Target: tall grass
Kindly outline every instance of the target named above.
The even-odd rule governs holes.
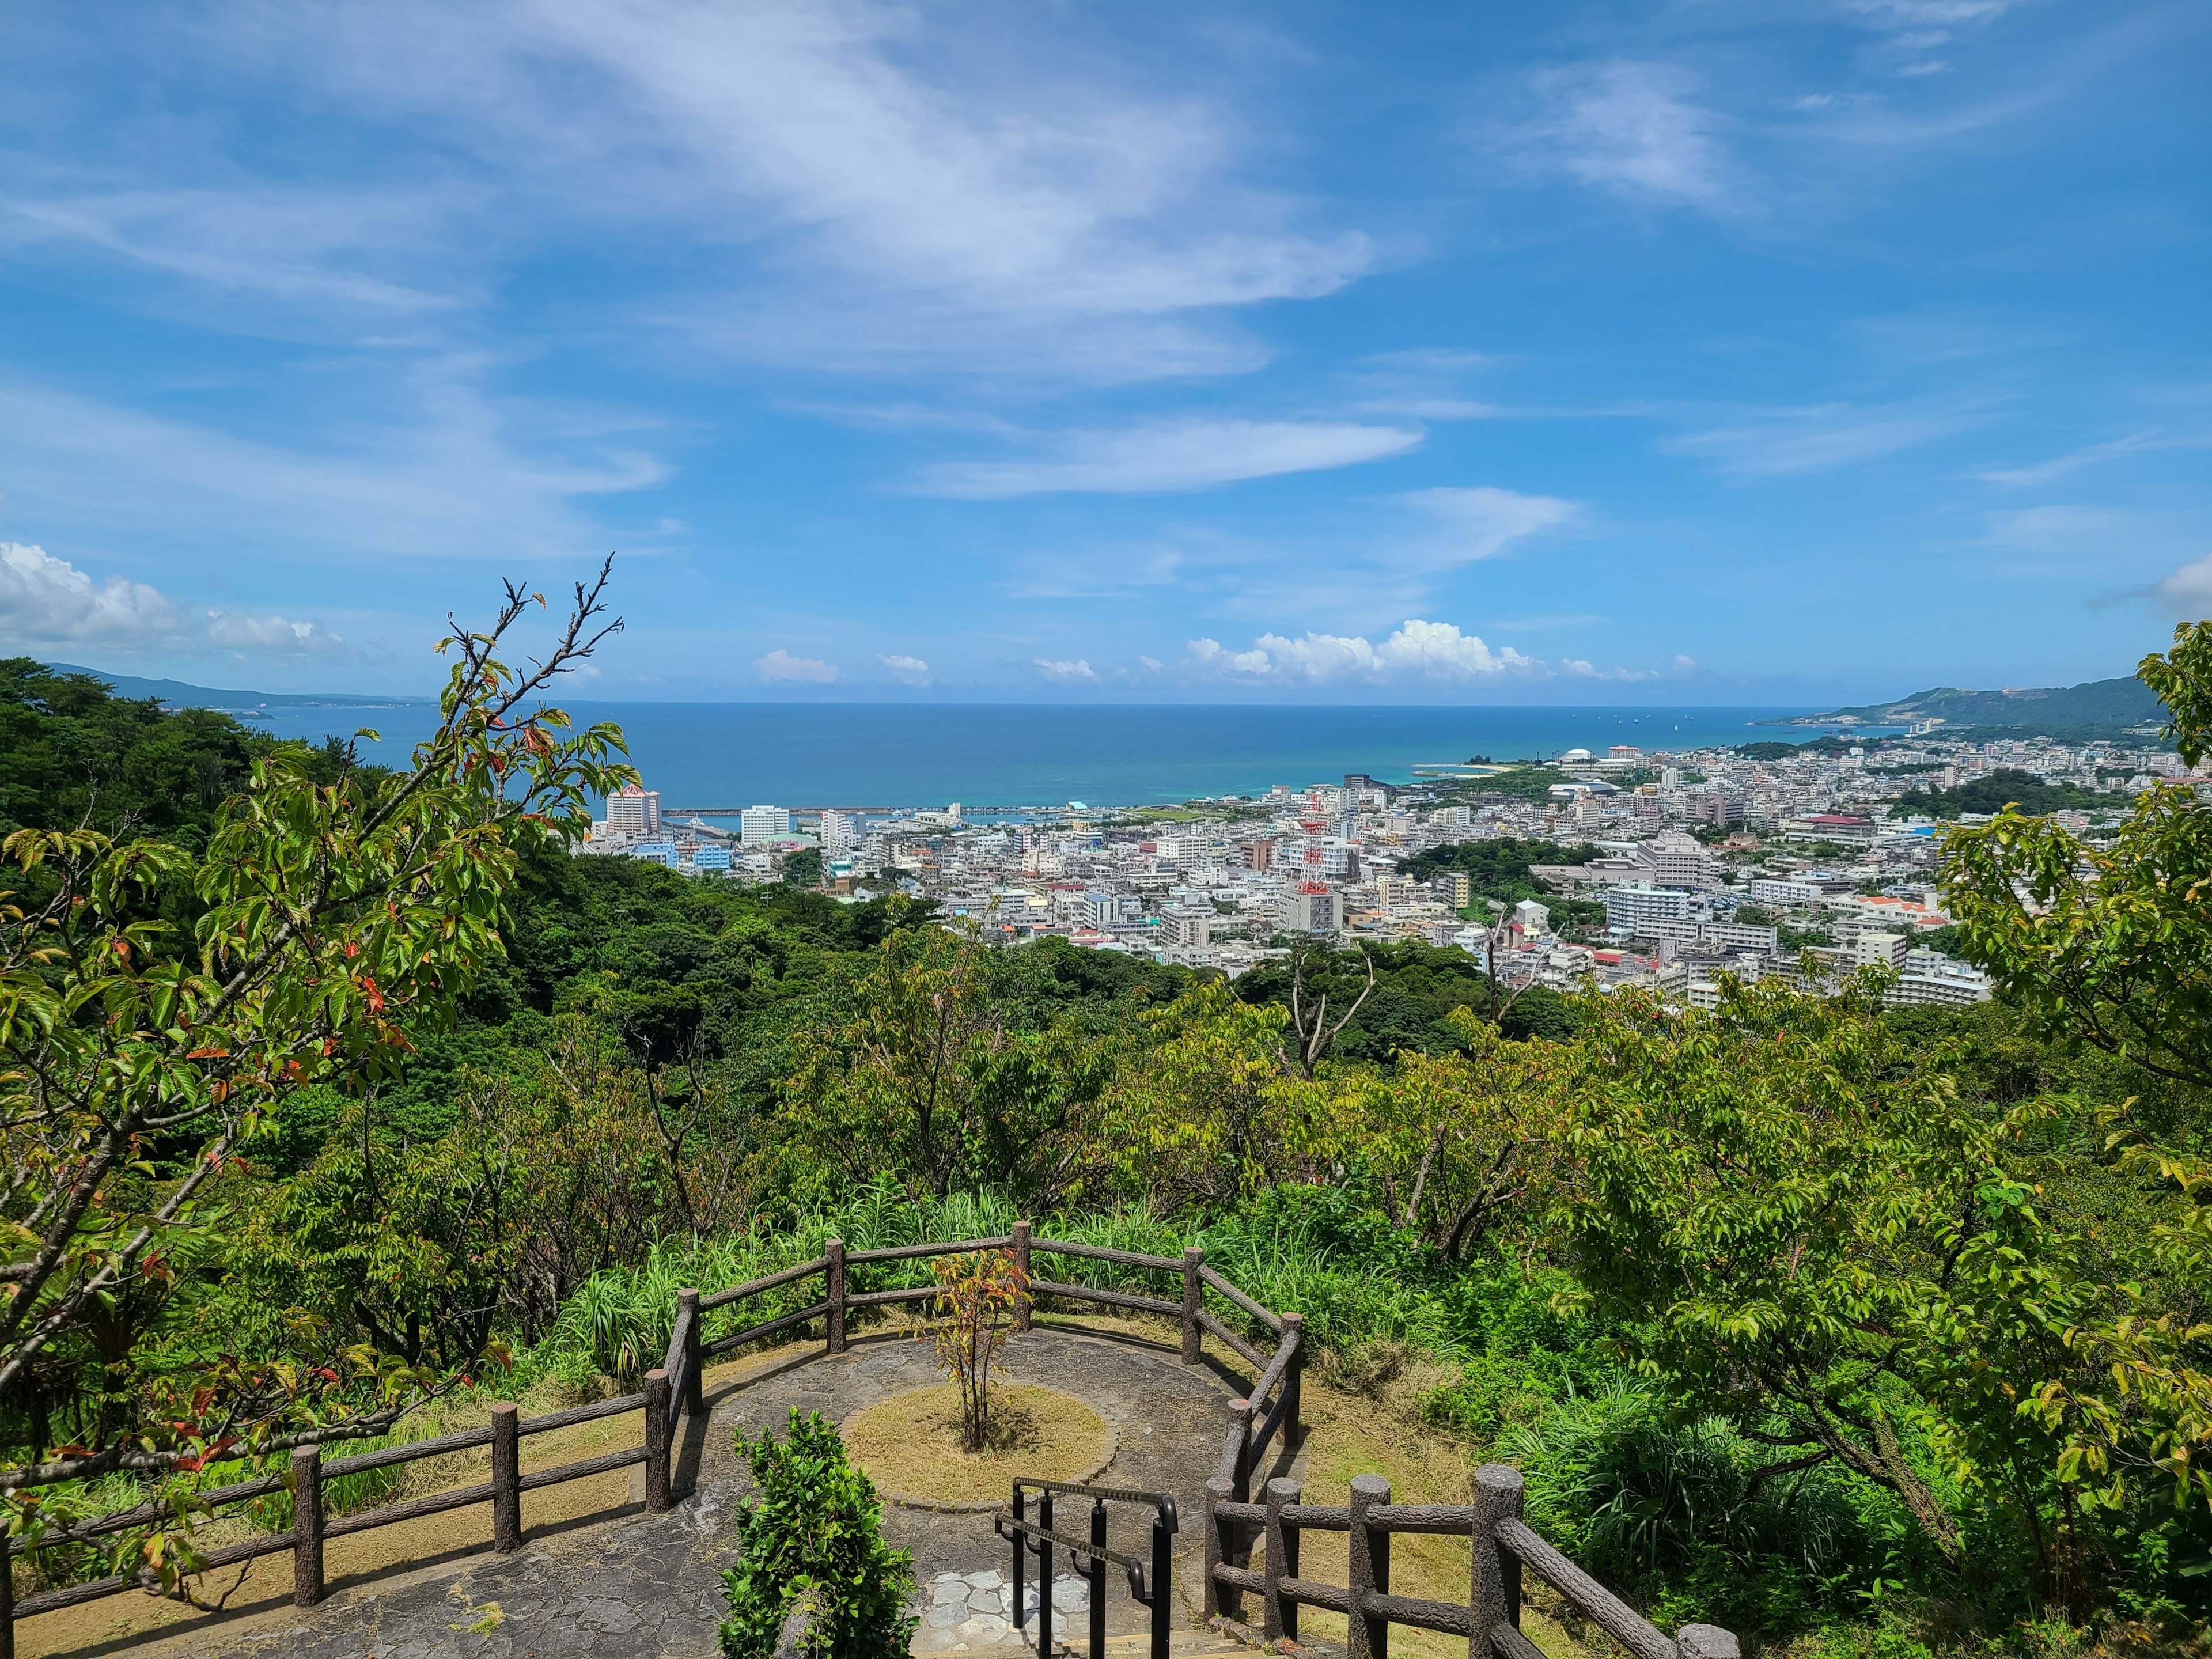
[[[1008,1234],[1017,1216],[1012,1201],[994,1193],[913,1196],[891,1182],[878,1182],[802,1212],[790,1225],[703,1240],[662,1242],[640,1263],[598,1273],[569,1298],[550,1335],[519,1361],[520,1385],[549,1376],[575,1386],[603,1375],[628,1389],[661,1360],[672,1333],[677,1291],[686,1286],[712,1292],[821,1257],[830,1238],[842,1238],[848,1252]],[[1268,1309],[1304,1314],[1312,1341],[1344,1347],[1378,1340],[1408,1343],[1455,1358],[1462,1352],[1447,1304],[1412,1271],[1379,1272],[1373,1237],[1346,1236],[1341,1217],[1285,1203],[1211,1227],[1160,1217],[1141,1206],[1036,1218],[1037,1237],[1178,1260],[1188,1243],[1205,1246],[1209,1264]],[[1180,1273],[1067,1256],[1040,1256],[1037,1276],[1095,1288],[1143,1291],[1173,1300],[1180,1295]],[[702,1334],[709,1340],[814,1304],[823,1297],[822,1280],[810,1277],[708,1314]],[[854,1292],[928,1285],[933,1278],[927,1259],[853,1267],[848,1285]],[[1255,1322],[1217,1297],[1212,1305],[1232,1324],[1260,1336]]]

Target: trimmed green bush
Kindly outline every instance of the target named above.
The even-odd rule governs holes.
[[[771,1659],[782,1620],[797,1598],[811,1591],[817,1607],[808,1653],[815,1659],[903,1659],[918,1621],[906,1610],[916,1590],[909,1553],[888,1547],[881,1534],[879,1503],[871,1480],[850,1463],[836,1426],[822,1415],[793,1409],[782,1442],[765,1429],[756,1441],[737,1432],[736,1452],[749,1466],[759,1493],[740,1504],[737,1517],[738,1563],[723,1575],[732,1618],[720,1626],[720,1651],[730,1659]]]

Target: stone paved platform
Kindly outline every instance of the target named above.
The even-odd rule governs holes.
[[[477,1549],[427,1566],[339,1586],[322,1607],[303,1613],[286,1607],[204,1621],[171,1633],[76,1649],[71,1657],[125,1653],[166,1659],[422,1659],[449,1655],[523,1659],[711,1659],[724,1607],[719,1575],[732,1560],[731,1515],[746,1480],[732,1448],[733,1429],[783,1425],[792,1408],[819,1410],[836,1420],[888,1395],[939,1380],[927,1351],[909,1338],[870,1337],[834,1359],[811,1350],[709,1394],[707,1419],[688,1419],[678,1474],[690,1493],[666,1514],[631,1513],[539,1540],[506,1557]],[[1175,1587],[1186,1628],[1200,1625],[1198,1569],[1203,1482],[1218,1456],[1234,1382],[1206,1367],[1183,1368],[1172,1352],[1133,1340],[1064,1328],[1036,1330],[1009,1342],[1001,1364],[1007,1379],[1050,1383],[1083,1398],[1119,1429],[1119,1450],[1103,1482],[1172,1492],[1181,1510]],[[978,1620],[1003,1618],[1011,1550],[993,1535],[989,1516],[885,1507],[885,1535],[914,1552],[925,1620],[940,1606],[939,1585],[961,1581],[960,1617],[923,1632],[975,1627],[966,1636],[918,1636],[916,1651],[1018,1645]],[[1146,1518],[1127,1505],[1114,1505],[1109,1542],[1139,1557],[1150,1549]],[[1109,1578],[1108,1629],[1124,1635],[1141,1628],[1146,1617],[1116,1574]],[[457,1522],[457,1548],[478,1534],[471,1521]],[[1055,1613],[1056,1636],[1070,1633],[1066,1607]],[[1088,1528],[1064,1509],[1060,1523]]]

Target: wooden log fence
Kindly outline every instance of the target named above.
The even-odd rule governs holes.
[[[1254,1503],[1229,1475],[1218,1473],[1207,1484],[1206,1612],[1230,1622],[1243,1622],[1247,1594],[1260,1600],[1259,1636],[1267,1643],[1297,1638],[1299,1607],[1321,1607],[1346,1616],[1349,1659],[1387,1659],[1389,1626],[1405,1626],[1468,1638],[1469,1659],[1531,1659],[1538,1651],[1520,1632],[1522,1574],[1531,1571],[1636,1659],[1741,1659],[1736,1638],[1717,1626],[1692,1623],[1668,1637],[1548,1543],[1521,1520],[1523,1489],[1518,1469],[1492,1463],[1477,1471],[1473,1503],[1464,1505],[1393,1505],[1388,1480],[1376,1474],[1354,1476],[1346,1505],[1305,1505],[1298,1482],[1285,1477],[1267,1481],[1261,1500]],[[1468,1535],[1474,1544],[1468,1596],[1465,1604],[1395,1594],[1391,1588],[1390,1539],[1397,1533]],[[1347,1584],[1326,1583],[1300,1576],[1300,1534],[1310,1529],[1348,1534]],[[1251,1545],[1264,1540],[1263,1565],[1251,1566]],[[1232,1411],[1232,1440],[1249,1413]]]
[[[1353,1659],[1384,1659],[1392,1622],[1469,1637],[1471,1658],[1541,1659],[1517,1630],[1522,1568],[1534,1571],[1639,1659],[1738,1659],[1733,1636],[1700,1625],[1666,1638],[1520,1522],[1520,1474],[1505,1466],[1485,1466],[1474,1506],[1393,1506],[1381,1476],[1355,1477],[1349,1506],[1303,1505],[1295,1482],[1263,1479],[1263,1501],[1252,1502],[1251,1485],[1278,1443],[1287,1455],[1298,1443],[1305,1336],[1300,1315],[1272,1311],[1206,1264],[1199,1245],[1174,1258],[1038,1237],[1023,1220],[1007,1236],[850,1251],[832,1239],[822,1256],[713,1293],[679,1290],[667,1352],[635,1393],[525,1419],[512,1402],[495,1402],[489,1426],[325,1460],[322,1447],[295,1449],[286,1469],[196,1494],[192,1507],[207,1514],[289,1490],[295,1520],[289,1529],[204,1553],[209,1569],[286,1551],[293,1553],[295,1605],[314,1607],[324,1595],[324,1546],[331,1539],[480,1504],[491,1507],[491,1548],[507,1553],[523,1546],[522,1494],[642,1463],[647,1510],[665,1510],[676,1501],[674,1455],[684,1419],[702,1417],[707,1361],[820,1322],[824,1353],[845,1352],[853,1311],[931,1300],[935,1285],[854,1291],[854,1269],[993,1249],[1012,1251],[1026,1288],[1012,1311],[1015,1329],[1030,1328],[1037,1301],[1085,1302],[1176,1320],[1183,1364],[1201,1364],[1207,1335],[1258,1371],[1247,1398],[1232,1401],[1221,1457],[1206,1489],[1204,1565],[1206,1613],[1234,1619],[1247,1592],[1261,1597],[1267,1637],[1295,1637],[1298,1607],[1319,1607],[1348,1615]],[[15,1659],[14,1621],[131,1589],[159,1587],[148,1569],[12,1598],[12,1558],[161,1523],[171,1511],[155,1500],[29,1538],[10,1539],[0,1558],[0,1659]],[[489,1480],[337,1517],[327,1514],[327,1486],[339,1478],[476,1449],[489,1449]],[[1392,1531],[1460,1532],[1478,1540],[1468,1606],[1396,1596],[1389,1590],[1389,1540]],[[644,1414],[641,1444],[526,1474],[520,1467],[524,1438],[633,1411]],[[1179,1277],[1176,1298],[1029,1276],[1039,1253]],[[818,1276],[823,1299],[708,1340],[706,1315]],[[1334,1587],[1300,1577],[1297,1538],[1306,1529],[1350,1534],[1352,1584]],[[1279,1340],[1266,1352],[1205,1305],[1208,1291]],[[1252,1541],[1266,1535],[1265,1569],[1249,1566]],[[804,1621],[787,1625],[780,1646],[795,1643]]]

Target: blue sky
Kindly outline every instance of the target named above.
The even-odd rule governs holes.
[[[2127,0],[1719,0],[1680,4],[741,4],[732,0],[15,9],[0,169],[0,649],[263,689],[423,689],[446,611],[481,612],[502,575],[565,584],[613,549],[629,631],[601,659],[591,696],[1797,703],[2124,673],[2180,618],[2212,613],[2211,9]]]

